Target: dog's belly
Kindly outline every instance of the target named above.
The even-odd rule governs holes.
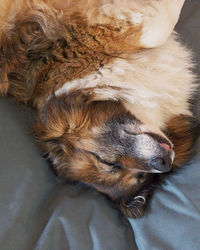
[[[160,129],[164,128],[166,122],[174,116],[181,114],[190,115],[190,109],[188,101],[195,89],[194,79],[195,77],[191,70],[192,63],[190,53],[186,48],[176,41],[176,36],[174,33],[163,46],[153,49],[145,50],[123,59],[117,59],[111,64],[99,69],[98,71],[84,78],[80,78],[70,82],[66,82],[62,87],[56,90],[56,95],[61,95],[79,89],[92,89],[92,92],[97,100],[103,100],[107,99],[122,100],[128,109],[142,121],[150,125],[156,129]]]

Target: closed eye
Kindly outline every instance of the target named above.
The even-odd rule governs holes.
[[[95,158],[104,164],[109,165],[107,166],[111,166],[117,169],[125,169],[125,166],[122,165],[121,162],[109,162],[105,160],[101,159],[101,157],[97,154],[93,152],[87,151],[90,153],[94,156],[95,156]]]
[[[137,135],[137,133],[131,132],[125,129],[124,128],[124,132],[130,135],[135,136]]]
[[[96,153],[94,152],[82,149],[78,149],[78,150],[83,151],[86,153],[88,153],[92,155],[99,161],[102,163],[112,167],[116,169],[124,169],[127,167],[123,166],[124,165],[120,162],[110,162],[103,159]]]

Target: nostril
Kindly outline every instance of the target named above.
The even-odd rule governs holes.
[[[165,163],[164,159],[163,159],[159,157],[158,158],[154,158],[151,162],[151,165],[152,167],[158,169],[156,168],[160,168],[160,167],[165,165]]]
[[[151,168],[155,169],[161,172],[168,172],[170,170],[171,166],[171,162],[160,157],[158,157],[151,160]]]

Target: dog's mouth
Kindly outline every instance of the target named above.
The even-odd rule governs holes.
[[[162,137],[164,136],[157,134],[159,133],[148,132],[144,132],[144,134],[146,134],[150,136],[163,146],[167,151],[169,151],[173,149],[173,145],[166,137]]]

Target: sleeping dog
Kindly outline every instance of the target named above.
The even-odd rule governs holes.
[[[37,110],[38,118],[33,130],[35,136],[41,148],[42,154],[50,160],[58,175],[64,177],[68,180],[81,182],[93,187],[108,196],[119,208],[126,215],[134,218],[142,216],[154,189],[164,178],[168,173],[179,167],[189,160],[196,135],[198,125],[190,110],[190,101],[195,88],[195,76],[191,70],[193,66],[191,59],[191,53],[178,41],[177,36],[173,31],[174,28],[185,0],[32,0],[0,0],[0,94],[3,96],[12,95],[17,102],[33,106]]]

